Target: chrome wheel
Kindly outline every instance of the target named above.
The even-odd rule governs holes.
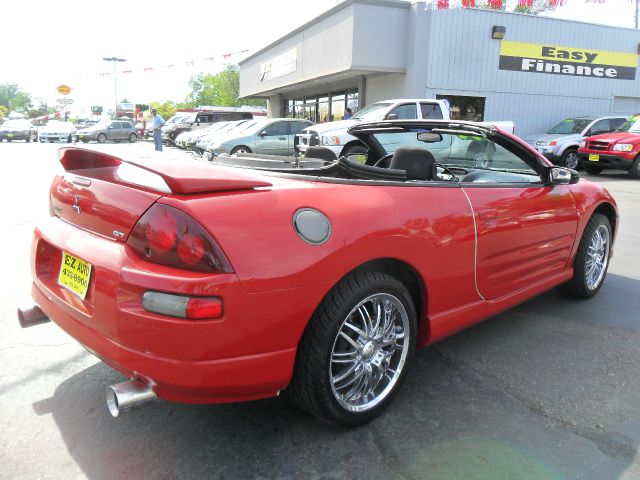
[[[409,316],[402,302],[394,295],[387,293],[377,293],[366,298],[356,305],[342,322],[332,346],[329,369],[331,389],[335,399],[342,407],[351,412],[362,412],[372,409],[385,399],[394,388],[400,377],[409,352],[410,334]]]
[[[565,166],[572,169],[576,169],[578,166],[579,162],[579,158],[577,152],[573,150],[572,150],[566,154],[565,159]]]
[[[600,225],[594,232],[589,245],[587,255],[587,259],[585,263],[585,281],[588,289],[593,290],[598,287],[604,277],[609,256],[609,248],[610,238],[608,228],[604,225]]]

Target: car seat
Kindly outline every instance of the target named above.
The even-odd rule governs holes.
[[[437,178],[437,171],[434,156],[428,151],[421,148],[411,147],[400,147],[395,150],[389,166],[390,169],[404,170],[408,180],[432,180]]]

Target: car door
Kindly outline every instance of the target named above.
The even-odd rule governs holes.
[[[479,293],[486,299],[495,299],[560,274],[566,269],[576,234],[578,214],[568,185],[546,186],[540,177],[522,175],[532,181],[513,182],[513,177],[508,175],[503,179],[493,172],[502,170],[511,172],[530,169],[535,162],[534,157],[528,152],[512,145],[508,149],[489,140],[483,154],[476,142],[470,150],[470,161],[480,162],[479,172],[486,172],[498,180],[488,181],[465,181],[465,176],[461,184],[470,201],[476,222],[477,235],[476,260],[476,281]],[[529,159],[529,166],[524,160]]]
[[[255,153],[260,153],[272,155],[288,155],[289,143],[288,137],[289,133],[289,122],[285,121],[276,121],[269,124],[257,134],[255,145]]]
[[[108,139],[111,140],[119,140],[121,139],[120,134],[120,122],[114,121],[112,121],[109,125],[106,134]]]

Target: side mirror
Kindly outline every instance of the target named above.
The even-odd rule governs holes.
[[[562,185],[575,184],[579,182],[580,176],[578,172],[574,170],[569,168],[559,167],[550,167],[549,173],[550,183],[553,185]]]
[[[265,137],[267,134],[267,132],[265,131],[261,131],[258,135],[261,137]]]
[[[394,113],[391,113],[386,116],[387,121],[388,120],[396,120],[398,119],[398,115]]]

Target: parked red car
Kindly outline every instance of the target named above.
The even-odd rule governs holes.
[[[52,319],[93,353],[132,380],[107,388],[107,401],[113,416],[155,398],[192,403],[234,402],[274,396],[286,390],[298,404],[321,419],[352,425],[367,422],[388,405],[406,375],[415,347],[424,347],[558,285],[574,296],[589,298],[603,286],[618,223],[616,203],[604,188],[579,178],[577,172],[553,165],[519,139],[496,128],[458,121],[392,121],[354,126],[349,132],[369,147],[365,165],[345,159],[323,162],[321,147],[309,148],[303,161],[284,157],[215,157],[219,165],[184,158],[120,159],[100,152],[63,147],[58,154],[66,173],[55,178],[50,191],[51,217],[36,227],[32,249],[33,297],[37,305],[18,314],[25,327]]]
[[[640,178],[640,114],[631,117],[618,129],[613,132],[594,136],[587,138],[578,150],[578,154],[587,173],[598,174],[604,169],[618,169],[627,170],[632,178]]]

